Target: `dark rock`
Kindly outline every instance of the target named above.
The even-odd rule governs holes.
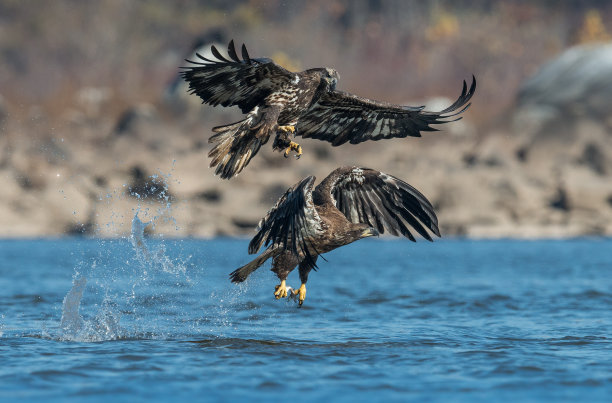
[[[600,175],[606,175],[606,158],[600,147],[593,143],[588,143],[585,147],[579,162],[584,164],[594,171],[596,173]]]
[[[451,189],[445,187],[440,190],[438,195],[431,200],[433,206],[435,211],[439,212],[450,209],[457,205],[455,195]]]
[[[23,189],[27,191],[40,190],[44,189],[46,186],[46,182],[43,177],[30,175],[23,172],[15,172],[15,177],[16,181],[20,186]]]
[[[489,156],[489,157],[483,160],[484,165],[491,168],[496,167],[500,167],[504,165],[503,160],[498,156]]]
[[[118,136],[133,134],[137,131],[137,126],[143,122],[149,122],[153,121],[157,118],[157,114],[153,105],[143,104],[130,108],[123,112],[117,121],[113,132]]]
[[[232,224],[241,230],[248,230],[252,229],[256,227],[258,223],[258,220],[252,220],[241,218],[233,218],[232,220]]]
[[[201,139],[196,139],[193,146],[194,150],[201,150],[207,147],[207,142]]]
[[[106,177],[97,175],[99,176],[97,176],[94,177],[94,182],[97,186],[102,187],[103,187],[107,186],[108,182],[106,178]]]
[[[524,146],[519,148],[518,148],[515,153],[517,160],[519,160],[521,162],[526,162],[528,157],[528,147]]]
[[[461,158],[466,167],[472,168],[478,165],[483,165],[490,168],[500,167],[505,165],[505,164],[501,156],[497,155],[489,155],[484,157],[480,157],[475,153],[470,152],[466,154]]]
[[[96,228],[95,223],[89,221],[85,223],[80,223],[72,224],[68,225],[64,231],[65,235],[76,236],[90,236],[95,235],[95,230]]]
[[[549,206],[555,209],[567,212],[571,209],[570,201],[566,191],[563,187],[558,187],[557,193],[551,201],[550,200]]]
[[[174,199],[171,193],[169,192],[168,187],[164,180],[155,175],[153,176],[148,176],[142,168],[138,166],[134,166],[131,170],[132,181],[128,189],[129,191],[129,195],[136,198],[155,199],[162,201],[166,201]]]
[[[220,190],[216,189],[208,189],[201,192],[196,195],[196,198],[203,200],[209,203],[218,203],[222,200],[223,196],[222,192]]]
[[[476,165],[477,161],[477,156],[473,153],[468,153],[464,155],[462,159],[466,167],[472,167]]]

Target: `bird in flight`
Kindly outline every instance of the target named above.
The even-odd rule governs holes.
[[[439,237],[438,220],[431,204],[424,195],[407,183],[393,176],[368,168],[342,167],[335,170],[313,189],[315,177],[309,176],[290,188],[259,223],[256,234],[249,244],[249,254],[256,254],[265,244],[266,250],[253,260],[229,274],[231,281],[237,283],[245,281],[249,275],[272,257],[272,270],[279,278],[280,284],[276,286],[274,295],[278,299],[293,295],[298,299],[301,307],[306,295],[306,284],[310,270],[317,268],[316,262],[319,255],[364,238],[386,233],[397,236],[401,235],[413,241],[417,240],[410,231],[410,227],[424,238],[432,242],[430,232]],[[297,265],[301,284],[299,289],[293,290],[285,284],[288,275]]]
[[[214,144],[208,155],[212,159],[210,165],[221,178],[229,179],[241,172],[262,146],[274,135],[273,149],[283,151],[286,157],[294,150],[298,159],[303,149],[298,143],[292,141],[290,135],[323,140],[337,146],[347,143],[356,144],[364,141],[421,136],[421,132],[438,130],[430,126],[460,120],[457,116],[467,109],[476,87],[476,81],[473,76],[469,90],[464,80],[461,94],[453,104],[439,112],[426,111],[423,106],[405,106],[376,101],[337,90],[336,85],[339,78],[337,71],[331,68],[314,68],[299,72],[292,72],[276,64],[269,58],[251,58],[244,44],[239,57],[232,39],[227,48],[228,57],[223,56],[213,45],[211,51],[213,56],[209,59],[197,54],[198,61],[186,60],[192,65],[183,67],[182,76],[189,84],[190,93],[198,95],[204,103],[214,106],[221,105],[225,107],[238,106],[246,116],[243,120],[230,124],[213,128],[214,135],[208,141]]]

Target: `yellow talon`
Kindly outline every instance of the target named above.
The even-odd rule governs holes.
[[[285,126],[278,126],[278,129],[282,131],[294,133],[295,131],[295,126],[287,125]]]
[[[275,287],[275,292],[274,294],[276,299],[284,298],[287,297],[288,293],[287,289],[286,282],[285,280],[282,280],[280,284]]]
[[[296,159],[300,158],[303,152],[301,147],[298,143],[292,142],[290,142],[290,146],[285,149],[284,154],[284,155],[286,159],[289,155],[290,151],[295,151],[296,153]]]
[[[293,297],[298,296],[298,300],[299,306],[302,306],[304,299],[305,301],[306,293],[306,287],[304,283],[303,282],[298,290],[293,290],[291,291],[292,295],[291,296]]]

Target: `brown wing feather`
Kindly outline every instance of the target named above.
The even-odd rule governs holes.
[[[318,253],[312,242],[322,231],[320,218],[314,206],[312,199],[312,189],[315,180],[315,176],[309,176],[291,188],[279,199],[275,205],[258,224],[257,233],[249,244],[249,253],[255,254],[263,245],[267,246],[271,244],[292,252],[297,256],[304,257],[304,262],[312,267],[316,267],[315,260]]]
[[[469,90],[464,80],[462,93],[454,103],[444,110],[437,112],[424,111],[424,107],[414,107],[397,105],[375,101],[353,95],[345,92],[337,91],[326,92],[318,99],[300,119],[296,128],[297,134],[307,138],[313,138],[331,142],[334,147],[348,142],[355,144],[370,140],[377,140],[398,137],[402,138],[407,136],[420,137],[423,131],[437,131],[431,125],[442,124],[461,119],[455,117],[466,110],[470,106],[469,102],[476,90],[476,81],[474,77]]]
[[[393,176],[372,169],[352,167],[344,167],[336,170],[328,177],[332,181],[329,191],[337,208],[353,223],[365,223],[375,228],[381,233],[387,232],[393,235],[402,235],[414,241],[415,239],[409,230],[410,226],[426,239],[433,240],[427,230],[440,237],[437,218],[431,204],[424,195],[407,183]],[[325,186],[327,179],[319,186]]]
[[[214,106],[220,105],[225,106],[239,106],[244,114],[249,112],[256,106],[261,104],[265,97],[284,84],[290,83],[296,75],[276,64],[270,59],[263,58],[253,59],[249,57],[246,47],[242,46],[242,59],[239,58],[232,39],[228,46],[228,53],[229,59],[225,57],[217,50],[215,46],[211,46],[211,51],[215,59],[209,59],[197,54],[200,61],[187,60],[193,66],[186,66],[181,74],[189,84],[190,93],[198,95],[204,102]]]

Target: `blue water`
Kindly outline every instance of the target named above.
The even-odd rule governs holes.
[[[240,287],[229,283],[227,274],[248,260],[246,240],[180,240],[146,239],[140,244],[129,239],[105,240],[64,239],[60,240],[0,241],[0,400],[65,401],[133,401],[226,400],[263,401],[282,400],[310,401],[332,398],[336,401],[607,401],[612,395],[612,240],[526,241],[493,241],[443,240],[435,243],[376,240],[364,240],[328,254],[319,271],[311,273],[304,308],[298,309],[292,300],[275,300],[272,294],[277,281],[266,265]],[[297,273],[291,273],[289,285],[298,286]]]

